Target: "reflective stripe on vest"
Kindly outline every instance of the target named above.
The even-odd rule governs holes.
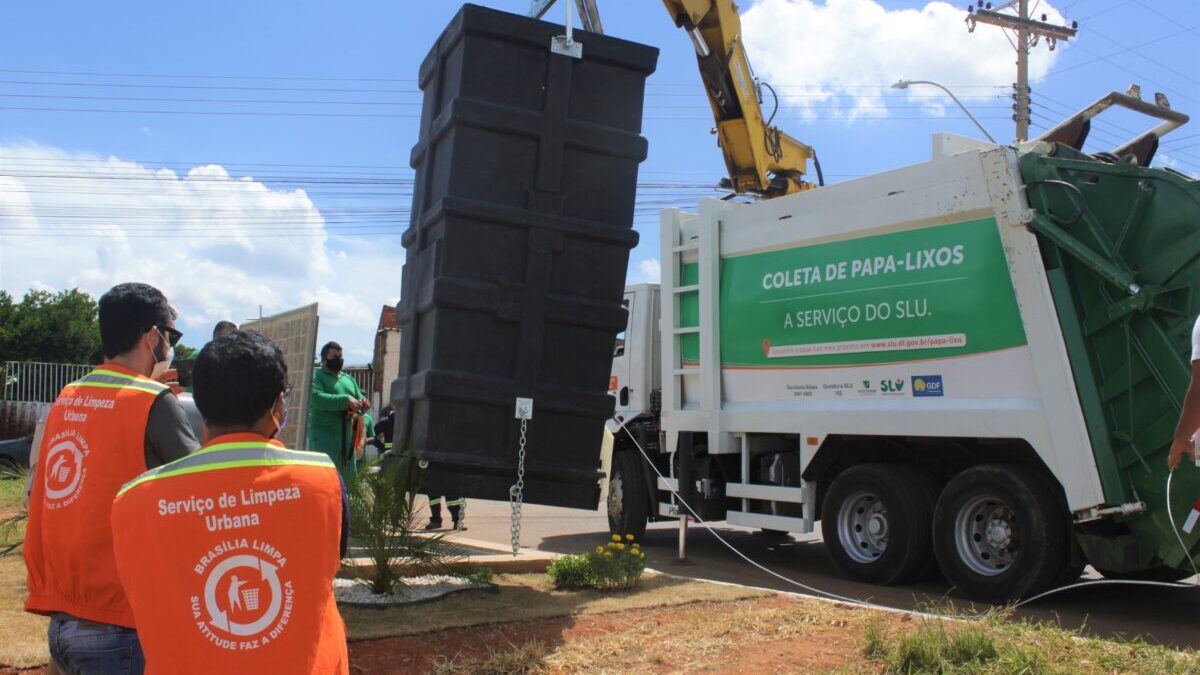
[[[145,471],[145,437],[150,408],[169,388],[118,366],[106,364],[63,388],[47,415],[30,502],[28,526],[24,547],[27,575],[26,610],[46,614],[62,612],[91,621],[134,627],[134,618],[118,576],[113,552],[110,516],[113,499],[122,485]]]
[[[144,482],[202,472],[245,467],[281,465],[299,465],[336,468],[331,459],[323,453],[289,450],[267,443],[226,443],[203,448],[183,458],[148,471],[123,486],[119,491],[119,495]]]
[[[79,387],[92,387],[114,389],[127,389],[152,394],[156,396],[167,390],[167,386],[145,377],[135,377],[100,367],[68,386]]]
[[[148,674],[207,675],[214,673],[348,673],[346,634],[333,594],[333,582],[340,565],[338,546],[342,516],[342,489],[337,468],[324,454],[293,451],[253,434],[240,434],[145,474],[125,486],[115,500],[112,513],[114,548],[119,572],[137,620],[138,637],[145,653]]]

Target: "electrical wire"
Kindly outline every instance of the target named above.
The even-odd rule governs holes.
[[[1170,470],[1167,477],[1165,498],[1168,517],[1174,534],[1193,570],[1195,577],[1195,583],[1189,584],[1179,583],[1136,580],[1094,580],[1072,584],[1049,590],[1017,603],[1014,607],[1020,607],[1053,594],[1085,587],[1105,585],[1130,585],[1192,589],[1200,588],[1200,571],[1190,551],[1183,540],[1173,514],[1171,502],[1171,487],[1174,470]]]
[[[669,489],[676,499],[691,515],[703,527],[728,549],[744,561],[763,572],[784,582],[818,595],[845,602],[870,607],[890,609],[864,600],[841,595],[814,587],[795,580],[778,573],[764,566],[750,558],[729,542],[712,528],[679,494],[675,489]],[[668,480],[659,470],[633,434],[628,429],[620,418],[612,418],[628,436],[652,470],[663,480]]]
[[[800,582],[776,572],[753,560],[724,538],[685,501],[675,489],[668,488],[676,500],[690,513],[692,517],[724,546],[744,561],[759,570],[786,583],[818,595],[840,601],[872,608],[891,611],[895,609],[864,600],[841,595]],[[1057,593],[1091,586],[1110,585],[1144,586],[1193,589],[1200,588],[1200,577],[1195,584],[1190,584],[1133,580],[1093,580],[1066,585],[1046,591],[1016,603],[1013,607],[1019,608],[1035,601]],[[634,435],[628,429],[625,422],[615,415],[613,419],[626,434],[650,467],[660,479],[667,480]],[[1168,476],[1166,501],[1171,523],[1185,554],[1191,562],[1194,572],[1197,568],[1196,564],[1178,532],[1170,506],[1171,472]],[[978,620],[983,617],[953,617],[968,620]]]

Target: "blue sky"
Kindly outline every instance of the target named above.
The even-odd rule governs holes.
[[[460,4],[451,2],[263,2],[8,3],[0,27],[0,286],[8,291],[79,286],[96,293],[131,275],[163,286],[181,307],[183,327],[192,335],[205,333],[217,318],[248,319],[262,303],[268,313],[313,300],[322,302],[323,335],[347,344],[353,360],[367,360],[380,305],[399,296],[402,232],[407,222],[409,152],[416,139],[420,98],[415,82],[418,64]],[[761,0],[744,3],[747,45],[759,75],[776,85],[784,99],[776,120],[789,134],[817,148],[828,181],[834,182],[928,159],[931,133],[944,130],[975,136],[974,128],[932,90],[897,93],[882,85],[899,78],[942,80],[961,96],[997,139],[1012,139],[1008,93],[1013,57],[994,28],[982,26],[968,36],[955,5],[887,0]],[[1200,8],[1183,0],[1063,0],[1038,7],[1080,22],[1079,38],[1052,55],[1042,46],[1035,55],[1034,122],[1044,125],[1114,89],[1139,81],[1146,99],[1163,90],[1177,110],[1200,116]],[[644,134],[650,142],[636,222],[643,238],[631,261],[630,280],[652,277],[658,255],[657,208],[694,204],[724,173],[689,42],[658,2],[600,1],[607,33],[660,47],[659,68],[649,81]],[[203,187],[184,194],[150,195],[123,187],[136,181],[99,181],[89,172],[102,164],[110,170]],[[1200,173],[1200,131],[1192,126],[1163,148],[1164,162],[1193,174]],[[1144,125],[1127,115],[1097,126],[1098,149]],[[235,211],[242,220],[222,227],[204,225],[206,216]],[[529,0],[496,0],[482,4],[523,14]],[[261,226],[287,226],[263,238]],[[561,5],[548,18],[562,21]]]

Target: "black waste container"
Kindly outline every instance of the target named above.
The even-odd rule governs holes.
[[[645,79],[655,70],[656,48],[578,30],[573,37],[583,46],[582,59],[551,53],[550,44],[562,26],[466,4],[449,25],[422,64],[419,79],[424,98],[420,136],[410,159],[416,173],[411,224],[404,236],[406,259],[397,316],[403,332],[399,378],[391,386],[397,410],[397,440],[429,463],[428,493],[505,500],[516,477],[519,424],[514,415],[516,398],[533,398],[534,409],[528,430],[525,501],[586,509],[598,506],[600,444],[604,422],[612,415],[614,402],[607,392],[615,336],[627,321],[621,305],[629,253],[639,239],[632,226],[638,165],[646,156],[647,141],[640,136]]]

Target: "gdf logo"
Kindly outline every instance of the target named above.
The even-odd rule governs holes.
[[[281,579],[279,566],[248,549],[243,553],[230,556],[210,568],[205,579],[202,597],[192,597],[192,610],[199,629],[209,641],[220,647],[233,650],[256,649],[279,637],[286,627],[293,603],[293,587],[291,582]]]
[[[49,440],[44,467],[44,505],[50,509],[58,509],[67,507],[77,501],[84,485],[87,474],[85,463],[86,458],[90,453],[86,440],[74,429],[68,429],[57,434]]]

